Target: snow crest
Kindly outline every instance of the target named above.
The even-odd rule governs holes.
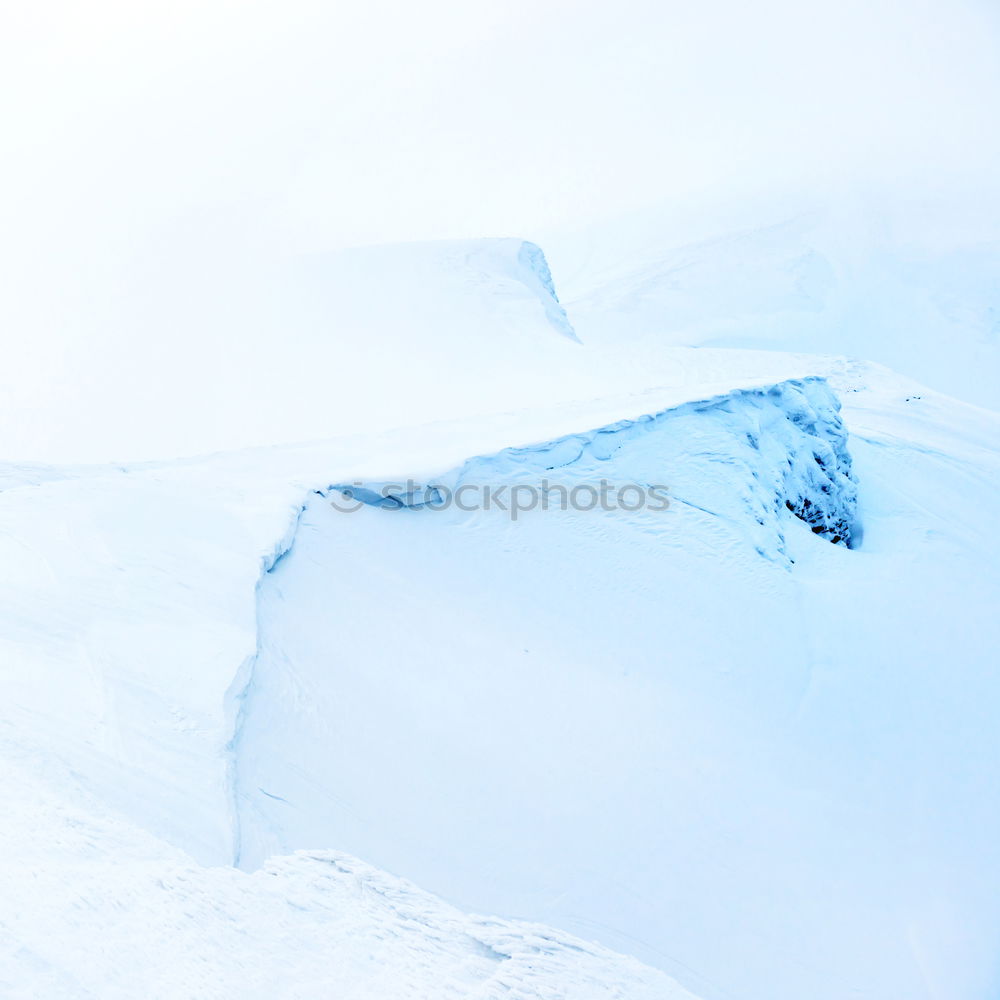
[[[522,279],[527,286],[536,290],[544,305],[546,317],[553,326],[572,340],[579,342],[579,338],[558,298],[549,266],[543,251],[538,245],[525,240],[520,246],[517,259],[522,273]]]
[[[731,440],[717,460],[741,471],[747,487],[743,494],[747,522],[767,530],[757,540],[759,553],[765,554],[765,548],[784,554],[783,507],[808,524],[814,533],[836,544],[851,546],[855,531],[857,487],[837,397],[820,377],[787,381],[767,388],[740,390],[724,396],[622,421],[590,431],[524,447],[512,447],[494,455],[471,458],[458,469],[427,483],[394,484],[381,482],[335,484],[329,488],[365,504],[381,508],[432,506],[464,486],[547,481],[558,470],[574,479],[605,479],[619,472],[615,457],[643,436],[673,429],[672,423],[697,413],[724,426]],[[664,463],[663,477],[672,470]]]

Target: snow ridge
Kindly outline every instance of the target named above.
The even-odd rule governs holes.
[[[579,338],[565,310],[559,301],[549,266],[543,251],[539,246],[529,241],[523,241],[520,246],[517,259],[523,282],[538,294],[544,305],[547,319],[557,329],[569,338],[579,343]]]
[[[589,470],[610,476],[615,455],[638,437],[663,429],[666,422],[702,413],[723,419],[734,437],[731,453],[720,460],[744,467],[748,489],[745,498],[748,511],[759,527],[771,526],[775,550],[784,555],[785,547],[780,515],[783,507],[810,526],[814,533],[834,543],[851,547],[856,528],[857,488],[838,399],[821,376],[784,382],[770,387],[738,390],[724,396],[617,422],[600,428],[524,447],[511,447],[493,455],[471,458],[455,471],[404,492],[387,483],[335,484],[328,489],[346,491],[357,501],[377,507],[403,506],[416,509],[439,501],[445,489],[453,492],[465,484],[537,480],[559,469],[571,468],[584,477]],[[764,555],[763,538],[757,548]]]
[[[225,782],[232,829],[232,865],[239,868],[242,854],[241,807],[238,799],[239,779],[238,768],[240,739],[244,728],[247,700],[253,689],[255,669],[260,653],[260,629],[258,620],[256,649],[240,665],[224,697],[225,713],[231,735],[224,748],[226,772]],[[271,553],[261,558],[261,574],[255,587],[255,607],[259,607],[259,592],[268,574],[272,572],[292,548],[305,505],[301,504],[290,522],[288,528]]]

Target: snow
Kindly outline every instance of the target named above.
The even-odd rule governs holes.
[[[0,634],[3,638],[9,697],[3,713],[33,743],[43,732],[107,800],[207,864],[232,860],[232,824],[227,797],[227,744],[232,734],[240,669],[254,653],[259,636],[254,591],[261,575],[291,543],[300,509],[313,490],[341,480],[437,475],[469,457],[519,443],[559,438],[572,429],[592,428],[665,410],[685,397],[682,386],[617,399],[352,437],[323,444],[245,451],[205,459],[111,469],[79,468],[41,476],[36,469],[10,470],[8,480],[26,482],[0,493],[0,526],[7,545]],[[697,390],[722,388],[702,382]]]
[[[997,418],[920,390],[874,367],[844,364],[838,372],[861,486],[862,546],[852,552],[811,535],[783,506],[789,491],[826,499],[817,485],[804,488],[823,446],[838,451],[843,441],[831,399],[820,384],[678,408],[622,437],[610,459],[584,435],[574,461],[552,462],[553,448],[523,449],[468,463],[446,482],[669,482],[674,501],[667,514],[535,511],[513,522],[501,512],[363,510],[337,514],[318,496],[306,507],[291,552],[268,574],[259,594],[260,644],[236,754],[241,864],[252,869],[266,857],[331,839],[462,904],[544,920],[661,966],[704,997],[934,997],[949,982],[959,995],[975,995],[992,980],[1000,820],[989,793],[999,775],[989,704],[995,703],[996,499],[1000,466],[995,446],[939,450],[945,428],[987,441]],[[828,501],[853,518],[853,486],[846,478]],[[930,591],[937,595],[935,613],[915,616]],[[942,560],[957,577],[950,590],[940,584]],[[976,636],[953,657],[955,638]],[[975,762],[958,749],[979,746]],[[978,929],[956,934],[955,920]]]
[[[208,316],[165,353],[158,383],[126,346],[111,371],[78,355],[80,383],[30,421],[17,394],[8,399],[7,454],[31,459],[0,467],[0,734],[6,816],[0,828],[0,986],[6,996],[295,997],[684,997],[676,980],[705,1000],[985,997],[995,991],[1000,889],[996,683],[1000,418],[878,366],[826,353],[870,345],[896,364],[896,333],[853,342],[802,333],[817,355],[662,344],[659,308],[672,300],[659,263],[649,269],[650,297],[619,293],[631,279],[557,299],[544,255],[522,239],[374,248],[286,263],[249,293],[238,317]],[[670,510],[528,512],[332,511],[331,487],[358,482],[581,483],[599,479],[670,486]],[[755,236],[722,267],[718,248],[704,250],[703,287],[730,291],[715,307],[727,330],[773,311],[768,285],[727,283],[726,267],[769,259]],[[973,364],[972,338],[941,345],[922,328],[901,368],[947,378]],[[773,301],[786,300],[780,344],[810,307],[778,281]],[[808,229],[770,230],[780,262]],[[974,400],[992,377],[989,352],[965,385]],[[712,298],[686,285],[693,330]],[[980,320],[980,282],[955,293]],[[214,376],[241,328],[230,381]]]
[[[556,235],[545,243],[563,279],[563,294],[582,340],[593,345],[612,344],[647,355],[661,345],[733,347],[848,355],[880,362],[938,390],[980,405],[1000,409],[1000,303],[994,278],[1000,261],[1000,244],[996,236],[1000,213],[994,204],[954,192],[918,200],[896,191],[877,195],[844,194],[749,201],[738,209],[699,201],[696,214],[672,204],[636,219],[592,225],[582,233]]]
[[[71,771],[40,778],[37,768],[23,769],[5,752],[1,763],[7,817],[0,831],[0,848],[18,864],[0,866],[5,915],[0,931],[0,991],[12,1000],[79,998],[185,997],[307,1000],[328,994],[355,1000],[374,998],[538,998],[684,1000],[690,996],[663,974],[563,933],[537,925],[465,915],[410,884],[335,850],[311,851],[272,861],[251,876],[228,867],[203,867],[77,792]]]

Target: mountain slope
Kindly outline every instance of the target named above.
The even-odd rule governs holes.
[[[259,596],[260,642],[236,754],[241,864],[253,868],[271,853],[334,841],[463,903],[550,922],[658,964],[704,997],[793,998],[980,996],[993,984],[993,936],[1000,926],[999,814],[990,791],[1000,772],[992,715],[1000,690],[993,673],[1000,580],[995,523],[1000,475],[996,416],[948,400],[872,366],[845,365],[833,377],[843,395],[860,500],[853,550],[830,544],[786,510],[781,468],[794,478],[827,468],[812,488],[813,503],[851,523],[854,507],[833,473],[840,439],[824,425],[823,394],[772,393],[759,407],[739,395],[671,413],[610,445],[581,437],[477,460],[434,482],[565,485],[669,482],[673,505],[667,513],[537,510],[522,513],[363,509],[341,514],[318,496],[305,508],[290,554],[266,577]]]
[[[651,210],[638,220],[623,220],[555,241],[553,254],[578,331],[584,342],[652,353],[662,346],[735,347],[848,355],[882,363],[938,390],[979,405],[1000,409],[1000,300],[994,279],[1000,264],[999,213],[991,206],[885,196],[876,201],[836,198],[741,207],[740,211],[707,210],[703,220],[682,223],[675,208]]]

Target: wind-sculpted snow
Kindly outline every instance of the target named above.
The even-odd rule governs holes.
[[[342,512],[363,506],[416,511],[444,493],[491,490],[493,517],[540,517],[542,510],[517,508],[518,493],[530,488],[534,495],[562,490],[565,497],[599,482],[668,493],[667,481],[683,486],[675,502],[733,524],[733,540],[763,558],[788,562],[785,539],[789,510],[833,543],[849,543],[854,522],[856,489],[837,399],[822,379],[806,379],[737,392],[546,442],[468,460],[461,467],[424,484],[355,483],[332,486],[326,493],[343,498],[336,505]],[[265,856],[261,851],[290,851],[311,842],[267,832],[289,803],[284,794],[262,786],[245,772],[264,751],[255,747],[262,727],[281,742],[280,729],[268,721],[269,678],[260,674],[274,669],[267,650],[268,624],[262,621],[257,654],[242,667],[229,696],[234,734],[230,743],[230,781],[235,804],[234,863],[251,869]],[[274,755],[292,771],[307,775],[323,749],[318,744],[300,760],[285,760],[279,748]],[[634,519],[654,536],[669,528],[670,523],[643,509]],[[265,566],[264,589],[268,588],[277,562],[293,549],[288,535]],[[490,515],[480,510],[471,518],[448,519],[457,532]],[[307,821],[319,837],[335,838],[336,824],[317,828]],[[312,715],[305,691],[293,694],[295,705]],[[586,509],[561,513],[600,517],[603,512]],[[313,500],[305,524],[312,528],[317,506]],[[628,524],[630,504],[615,513]],[[399,870],[407,870],[407,859],[400,859]],[[503,499],[510,490],[512,507]]]
[[[392,870],[415,872],[430,886],[462,904],[553,921],[627,950],[637,947],[654,964],[675,953],[663,920],[679,873],[659,847],[678,836],[668,817],[679,794],[674,773],[693,724],[714,730],[729,710],[705,708],[717,697],[725,706],[749,682],[708,635],[697,652],[677,619],[696,612],[701,600],[734,607],[732,621],[766,620],[773,590],[794,592],[789,534],[803,531],[799,518],[831,541],[848,543],[855,520],[856,488],[837,400],[823,380],[810,379],[750,389],[467,461],[450,473],[410,484],[371,481],[337,484],[307,504],[293,547],[260,587],[258,651],[233,750],[241,866],[252,869],[272,854],[335,842]],[[750,684],[777,694],[796,672],[792,641],[738,626],[744,653],[763,676]],[[669,486],[670,507],[608,508],[554,502],[599,483]],[[512,513],[516,492],[539,486],[553,502]],[[492,504],[469,512],[467,500],[488,487]],[[710,695],[689,700],[708,669]],[[465,489],[465,510],[439,503]]]
[[[660,435],[668,434],[686,417],[695,413],[714,423],[724,425],[732,440],[713,460],[731,465],[745,477],[745,523],[769,529],[756,540],[759,553],[784,552],[781,507],[788,509],[831,543],[851,545],[857,499],[846,433],[839,416],[840,403],[822,379],[784,382],[768,389],[737,391],[726,397],[691,404],[538,445],[508,449],[497,455],[468,460],[462,467],[406,493],[388,483],[336,484],[330,489],[379,508],[434,506],[460,490],[503,483],[528,487],[568,475],[582,483],[609,479],[628,484],[635,453],[663,452],[661,478],[670,472],[669,448]],[[655,456],[644,474],[655,476]],[[516,498],[511,500],[515,520],[519,512]],[[718,505],[721,497],[700,499]]]

